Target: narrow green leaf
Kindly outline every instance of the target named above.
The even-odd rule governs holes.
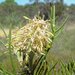
[[[0,27],[4,34],[7,39],[7,35],[4,29],[1,25],[0,23]]]
[[[69,17],[68,15],[62,24],[55,32],[56,34],[58,32],[63,28]]]
[[[49,71],[50,72],[54,69],[57,64],[57,61]]]
[[[14,75],[16,75],[15,65],[14,64],[12,54],[11,41],[11,35],[12,25],[10,25],[9,34],[8,39],[9,37],[8,43],[8,47],[10,58],[11,63]]]
[[[1,43],[5,46],[4,42],[0,40]]]
[[[42,75],[48,75],[48,70],[49,64],[48,66],[47,60],[44,65],[44,69]]]
[[[46,57],[42,55],[40,58],[40,59],[34,70],[34,75],[36,75],[37,71],[38,71],[40,66],[45,58]]]
[[[50,17],[51,21],[51,25],[52,33],[56,32],[55,31],[55,5],[53,4],[51,8],[51,19]]]
[[[37,73],[37,75],[41,72],[41,69],[43,69],[45,61],[46,60],[42,61],[36,73]]]

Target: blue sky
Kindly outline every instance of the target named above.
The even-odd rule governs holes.
[[[14,0],[20,5],[22,5],[29,4],[29,0]],[[64,3],[68,5],[75,4],[75,0],[64,0]],[[0,0],[0,3],[4,1],[6,0]],[[41,1],[43,0],[39,0]]]

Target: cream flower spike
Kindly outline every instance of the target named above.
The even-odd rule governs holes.
[[[13,52],[18,55],[17,52],[22,52],[22,53],[19,54],[21,54],[24,52],[27,53],[31,52],[30,51],[30,50],[34,52],[36,54],[45,54],[46,48],[49,44],[49,47],[51,47],[52,39],[53,35],[51,31],[50,24],[51,23],[42,19],[38,19],[35,17],[32,19],[30,19],[24,16],[25,19],[30,20],[25,26],[19,29],[12,32],[12,46],[14,47],[14,51]],[[21,61],[23,60],[18,59]]]

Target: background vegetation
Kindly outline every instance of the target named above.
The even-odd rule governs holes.
[[[74,61],[75,59],[75,54],[74,56],[75,52],[75,5],[68,6],[64,4],[63,0],[55,0],[56,2],[55,1],[56,9],[56,15],[57,17],[56,22],[58,27],[61,24],[58,22],[63,22],[62,20],[66,17],[64,16],[70,15],[70,16],[67,22],[65,28],[64,26],[64,30],[61,31],[61,35],[60,32],[54,41],[53,47],[49,53],[47,59],[50,63],[50,61],[54,61],[54,62],[59,60],[60,62],[60,59],[66,63],[67,62],[73,59]],[[13,28],[18,27],[24,26],[26,23],[25,19],[23,17],[24,15],[29,17],[32,18],[33,18],[34,15],[38,14],[38,11],[40,11],[40,16],[45,15],[45,19],[49,19],[50,14],[49,16],[50,11],[51,3],[50,1],[52,0],[45,0],[45,2],[43,3],[39,2],[39,0],[29,0],[31,1],[29,2],[34,1],[34,3],[29,5],[25,5],[23,6],[19,5],[13,0],[5,0],[5,2],[1,3],[0,6],[0,26],[4,27],[4,28],[8,35],[8,29],[11,23],[13,26]],[[10,63],[9,56],[8,52],[6,52],[6,48],[4,47],[2,43],[0,43],[0,63],[2,63],[1,65],[3,64],[7,70],[12,71],[12,68]],[[4,41],[5,42],[6,42],[5,37],[1,29],[0,31],[0,39]],[[16,66],[16,70],[20,70],[17,68],[19,68],[17,60],[13,58]]]

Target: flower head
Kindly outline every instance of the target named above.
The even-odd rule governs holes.
[[[49,44],[49,48],[51,45],[52,41],[51,37],[52,39],[53,35],[51,32],[50,25],[51,24],[47,21],[42,20],[44,19],[37,19],[35,16],[35,18],[31,20],[30,18],[29,21],[24,27],[23,27],[14,31],[13,30],[12,37],[12,45],[14,48],[14,52],[17,53],[18,51],[27,53],[31,51],[37,54],[45,54],[46,48]]]

